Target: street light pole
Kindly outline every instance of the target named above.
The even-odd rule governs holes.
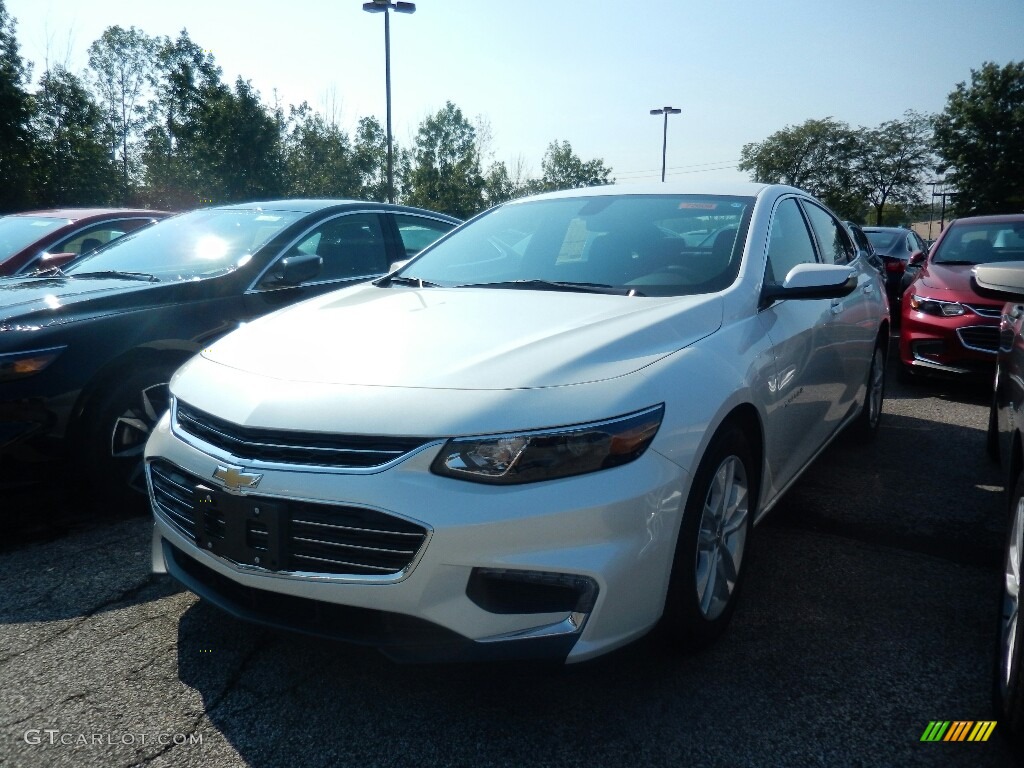
[[[664,107],[650,110],[650,114],[655,115],[664,114],[663,140],[662,167],[661,181],[665,183],[666,169],[667,145],[667,123],[669,114],[677,114],[681,113],[681,109],[666,106]]]
[[[372,13],[384,12],[385,24],[385,64],[386,86],[386,125],[387,147],[387,171],[388,203],[394,203],[394,181],[392,135],[391,86],[390,61],[390,32],[389,11],[393,10],[399,13],[415,13],[415,4],[411,2],[392,2],[388,0],[373,0],[362,4],[363,10]]]

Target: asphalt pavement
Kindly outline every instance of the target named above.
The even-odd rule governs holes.
[[[256,628],[233,619],[149,572],[150,523],[144,515],[92,518],[54,488],[2,500],[9,527],[0,543],[0,765],[7,766],[440,766],[1004,766],[1015,764],[998,731],[985,743],[920,741],[931,720],[989,721],[1001,542],[1001,476],[984,452],[988,394],[984,386],[928,382],[906,387],[890,375],[880,436],[868,446],[843,436],[824,453],[755,533],[750,571],[731,628],[718,644],[698,655],[676,656],[656,634],[595,662],[569,667],[524,664],[401,666],[368,649]]]

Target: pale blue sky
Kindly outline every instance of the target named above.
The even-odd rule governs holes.
[[[911,110],[941,112],[950,91],[986,60],[1001,64],[1024,59],[1024,0],[735,0],[731,2],[671,0],[563,2],[535,0],[419,0],[416,14],[391,16],[394,135],[408,147],[421,120],[451,100],[471,119],[482,115],[492,126],[494,159],[510,162],[521,155],[532,175],[539,175],[541,158],[550,140],[568,140],[583,159],[603,158],[620,182],[660,178],[662,118],[649,115],[649,109],[671,104],[684,112],[669,119],[668,158],[669,179],[745,179],[734,167],[743,145],[810,118],[831,116],[854,125],[873,126]],[[275,89],[284,106],[305,100],[322,111],[334,102],[342,125],[350,131],[361,116],[374,115],[385,121],[383,18],[361,11],[361,0],[175,0],[168,2],[109,0],[5,0],[9,13],[16,18],[21,53],[41,72],[46,59],[84,70],[88,45],[109,25],[135,26],[151,35],[175,35],[186,27],[193,41],[214,53],[227,81],[247,77],[270,104]]]

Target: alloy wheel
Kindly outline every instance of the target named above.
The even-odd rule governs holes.
[[[133,465],[128,480],[129,486],[140,491],[145,491],[142,469],[143,465],[142,458],[146,443],[158,420],[169,407],[169,389],[166,381],[142,388],[114,422],[110,438],[110,457],[116,460],[132,461]]]
[[[1019,497],[1013,513],[1013,519],[1004,567],[1003,606],[1000,639],[1000,686],[1004,696],[1007,691],[1017,651],[1019,607],[1022,563],[1022,553],[1024,553],[1024,497]]]
[[[749,511],[749,486],[745,466],[737,456],[728,456],[721,464],[712,478],[705,501],[697,539],[696,566],[696,585],[700,610],[706,619],[714,620],[725,610],[736,586],[744,552],[748,528],[746,524]]]

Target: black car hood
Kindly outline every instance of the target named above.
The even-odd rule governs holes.
[[[10,330],[23,325],[42,326],[62,323],[83,315],[105,314],[135,309],[148,302],[147,293],[161,288],[162,284],[117,278],[94,278],[53,277],[49,278],[16,278],[0,279],[0,330]]]

